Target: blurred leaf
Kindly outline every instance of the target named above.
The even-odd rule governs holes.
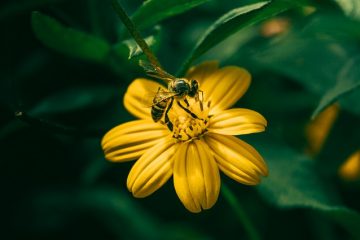
[[[83,174],[79,177],[81,177],[81,182],[86,185],[90,185],[95,183],[98,178],[109,168],[108,162],[102,157],[103,158],[96,158],[96,160],[91,161],[88,165],[84,170]],[[99,143],[97,141],[97,146],[94,146],[95,148],[99,146],[98,145]]]
[[[239,8],[233,9],[215,21],[215,23],[210,26],[196,45],[186,60],[179,74],[179,75],[183,75],[187,68],[188,68],[192,61],[196,59],[213,47],[221,42],[231,35],[244,28],[274,16],[293,7],[299,6],[303,1],[274,0],[275,1],[266,1],[248,5]]]
[[[270,3],[270,1],[266,1],[257,3],[234,9],[230,11],[221,17],[213,24],[209,27],[203,36],[198,42],[196,46],[193,55],[194,59],[199,55],[205,52],[209,49],[222,41],[226,38],[239,30],[247,25],[253,24],[257,21],[254,19],[250,19],[248,18],[256,16],[259,18],[261,17],[256,10],[260,9],[266,5]],[[246,22],[247,19],[250,22]]]
[[[304,86],[309,90],[317,94],[321,94],[335,82],[334,74],[339,68],[339,61],[345,60],[348,56],[343,54],[342,47],[337,44],[331,39],[326,39],[320,40],[319,38],[296,34],[289,34],[289,35],[271,42],[257,53],[252,56],[255,61],[264,67],[285,75],[295,80]],[[319,61],[325,61],[327,58],[326,64],[314,64],[313,59],[317,59]],[[337,51],[340,47],[341,51]]]
[[[70,89],[56,93],[48,97],[31,109],[30,113],[34,115],[51,114],[60,114],[68,112],[75,111],[82,109],[87,108],[102,106],[108,101],[115,95],[115,88],[111,87],[103,86],[89,86],[87,87],[84,86],[80,87],[74,87]]]
[[[327,166],[320,168],[323,174],[329,176],[333,178],[338,176],[339,169],[343,163],[356,149],[360,149],[360,128],[359,126],[360,118],[350,112],[344,111],[340,111],[340,112],[328,135],[320,153],[319,154],[316,159],[316,164],[319,166]],[[359,98],[351,104],[355,106]]]
[[[284,208],[307,208],[316,210],[322,212],[342,226],[351,234],[355,237],[360,238],[360,233],[358,230],[360,227],[360,214],[339,204],[334,190],[329,187],[329,185],[322,181],[315,170],[313,162],[306,156],[296,152],[282,144],[267,140],[258,145],[257,149],[261,152],[269,167],[269,176],[263,180],[258,189],[265,199],[279,207]]]
[[[343,95],[352,91],[359,87],[360,87],[360,56],[355,58],[349,59],[342,68],[339,73],[337,77],[337,82],[335,86],[326,91],[321,100],[319,104],[312,115],[312,118],[314,118],[323,110],[329,105],[333,103]]]
[[[16,119],[10,122],[6,125],[1,126],[0,131],[0,138],[1,140],[4,139],[9,136],[15,132],[23,129],[27,127],[27,125],[22,122],[21,122]]]
[[[360,89],[358,88],[348,93],[342,97],[339,101],[340,101],[340,105],[344,107],[345,109],[349,110],[354,113],[360,116],[360,105],[359,101],[360,97]]]
[[[56,20],[39,12],[32,12],[32,27],[34,32],[38,39],[44,43],[47,46],[64,54],[71,56],[93,61],[102,62],[107,56],[109,52],[110,48],[109,44],[104,40],[95,36],[86,33],[79,30],[73,29],[65,26]]]
[[[318,95],[324,96],[321,105],[314,116],[325,106],[341,97],[342,98],[356,88],[360,73],[356,68],[356,63],[352,66],[352,61],[358,62],[358,40],[360,35],[360,31],[356,23],[347,19],[342,16],[331,14],[320,14],[311,18],[305,25],[299,28],[295,25],[291,32],[278,38],[272,39],[267,44],[257,48],[257,52],[252,57],[255,62],[259,63],[264,67],[287,76],[301,84],[310,91]],[[342,106],[349,110],[354,112],[354,104],[360,104],[352,102],[352,106],[343,101]]]
[[[172,1],[166,0],[146,0],[142,5],[132,16],[132,19],[139,29],[144,29],[148,27],[154,26],[158,22],[181,13],[189,10],[197,6],[211,0],[170,0]]]
[[[341,8],[346,15],[355,19],[360,20],[360,1],[358,0],[334,0]]]
[[[60,191],[43,194],[34,199],[34,211],[31,217],[35,219],[30,219],[32,224],[38,224],[38,228],[43,230],[53,226],[61,227],[74,221],[76,222],[80,220],[88,224],[92,221],[101,223],[101,227],[105,226],[117,239],[175,239],[186,239],[183,232],[199,239],[203,236],[198,232],[185,226],[181,228],[168,227],[168,223],[162,223],[156,218],[146,212],[126,195],[123,193],[108,187],[99,187],[94,189],[76,189],[76,191]],[[88,216],[86,219],[78,219],[79,214],[84,213]],[[175,238],[178,236],[182,236],[182,238]],[[93,232],[89,228],[88,231]]]
[[[27,11],[32,10],[43,5],[59,3],[60,2],[67,1],[65,0],[24,0],[22,1],[13,1],[4,6],[1,7],[0,12],[0,19],[2,19],[8,17]]]

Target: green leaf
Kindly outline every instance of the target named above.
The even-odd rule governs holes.
[[[334,0],[340,7],[346,15],[353,18],[357,20],[360,20],[360,1],[356,0]]]
[[[170,0],[172,1],[166,0],[148,0],[143,3],[143,5],[133,14],[132,19],[138,28],[139,29],[143,29],[154,26],[157,23],[165,19],[176,15],[189,10],[199,5],[209,1],[210,0]]]
[[[360,105],[359,101],[360,97],[360,88],[358,87],[353,91],[349,92],[345,95],[342,96],[339,100],[341,106],[355,114],[360,115]]]
[[[57,51],[70,56],[92,61],[101,62],[106,58],[109,52],[110,48],[109,44],[104,40],[86,33],[79,30],[73,29],[65,26],[56,20],[39,12],[32,12],[32,27],[35,34],[40,41],[47,46]]]
[[[274,16],[293,7],[299,6],[302,1],[294,1],[279,0],[275,1],[266,1],[244,6],[230,11],[214,22],[207,30],[203,36],[198,42],[186,60],[178,75],[183,75],[192,62],[206,52],[233,34],[244,28]]]
[[[125,40],[123,43],[127,46],[129,50],[129,54],[128,59],[130,59],[141,54],[142,52],[142,50],[141,49],[133,39],[129,40]],[[155,44],[156,42],[156,40],[154,36],[147,37],[149,38],[144,39],[146,43],[150,46]]]
[[[337,100],[345,99],[354,90],[358,88],[360,76],[360,72],[356,67],[359,62],[357,54],[359,50],[358,43],[358,39],[360,35],[358,24],[342,16],[335,15],[333,14],[320,14],[312,17],[305,25],[299,28],[295,25],[293,31],[287,34],[256,48],[257,52],[250,57],[264,67],[285,75],[296,81],[313,93],[322,96],[321,102],[313,114],[313,118],[328,105]],[[357,101],[340,101],[342,107],[355,113],[359,114],[359,107]]]
[[[101,86],[91,86],[87,87],[83,86],[81,87],[74,87],[70,89],[58,92],[45,99],[31,109],[30,113],[34,115],[53,114],[61,114],[73,111],[76,111],[88,108],[102,106],[108,101],[115,95],[115,90],[113,87]]]
[[[123,41],[114,45],[113,50],[115,52],[117,56],[120,56],[120,58],[129,59],[133,59],[131,58],[136,57],[142,54],[142,50],[141,49],[138,45],[135,40],[131,38]],[[160,32],[159,28],[155,28],[156,32],[155,35],[151,35],[149,36],[144,39],[148,46],[153,49],[158,47],[159,45],[159,40]]]
[[[326,91],[326,92],[321,99],[320,102],[315,110],[312,115],[312,118],[314,118],[323,110],[328,106],[344,95],[351,92],[360,87],[360,70],[359,66],[360,62],[360,56],[347,60],[342,68],[337,77],[337,82],[335,86]]]
[[[348,232],[358,239],[360,236],[359,227],[360,229],[360,215],[356,212],[341,205],[336,196],[331,193],[336,193],[327,183],[320,178],[314,167],[313,161],[306,156],[295,151],[282,144],[272,141],[267,140],[256,146],[263,156],[267,163],[269,168],[269,176],[265,178],[258,188],[261,194],[271,203],[281,208],[305,208],[319,211],[343,226]]]
[[[76,220],[80,220],[84,223],[93,223],[99,221],[100,227],[104,227],[117,239],[190,239],[202,239],[205,237],[197,231],[185,225],[180,228],[173,227],[167,223],[161,222],[155,217],[147,212],[126,194],[112,188],[101,186],[103,187],[95,187],[91,189],[73,189],[69,191],[64,191],[60,190],[51,192],[46,192],[39,195],[30,201],[34,206],[31,206],[32,212],[30,221],[30,225],[34,225],[43,231],[47,228],[52,228],[56,227],[61,228],[68,226],[69,222]],[[86,219],[78,217],[85,213],[90,217]],[[87,229],[88,234],[97,230]]]

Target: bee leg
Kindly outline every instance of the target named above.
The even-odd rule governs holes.
[[[184,98],[184,101],[188,108],[190,105],[188,101],[187,98]]]
[[[199,92],[196,96],[196,101],[200,102],[199,103],[199,105],[202,112],[204,110],[203,105],[204,98],[203,95],[203,91],[201,90],[199,90]],[[200,96],[201,93],[201,98]]]
[[[186,112],[191,115],[191,117],[201,120],[204,120],[200,118],[195,114],[185,107],[178,101],[177,100],[177,104]]]
[[[203,108],[203,102],[201,101],[199,101],[200,109],[201,111],[205,110]]]
[[[168,113],[172,106],[174,99],[175,98],[171,98],[170,102],[165,112],[165,123],[170,131],[173,131],[173,125],[168,116]]]

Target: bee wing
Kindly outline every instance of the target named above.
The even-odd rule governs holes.
[[[153,100],[157,93],[156,91],[152,92],[153,91],[148,91],[148,93],[142,96],[140,100],[141,104],[144,108],[151,108],[153,104]]]
[[[139,63],[140,66],[144,69],[147,74],[148,75],[155,78],[161,79],[167,82],[171,81],[175,79],[176,78],[159,67],[152,64],[146,61],[142,60],[140,60]]]
[[[141,105],[146,108],[150,108],[151,107],[155,104],[158,104],[153,102],[155,101],[153,101],[156,96],[160,96],[160,100],[158,100],[158,102],[171,98],[177,95],[177,93],[164,91],[160,91],[156,92],[150,92],[150,93],[143,96],[141,100]]]
[[[179,93],[171,92],[160,92],[160,95],[157,96],[160,96],[160,100],[158,100],[158,102],[163,101],[167,99],[171,98],[177,95]],[[152,103],[155,104],[157,103]]]

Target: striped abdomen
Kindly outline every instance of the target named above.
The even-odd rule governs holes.
[[[151,110],[151,115],[154,121],[154,122],[158,122],[162,117],[165,111],[168,104],[169,98],[164,98],[158,95],[156,96],[155,96],[153,100],[153,104]]]

